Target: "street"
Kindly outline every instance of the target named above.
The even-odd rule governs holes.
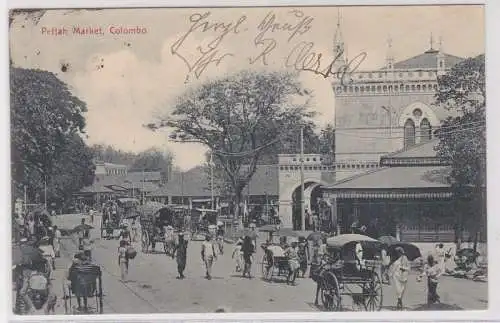
[[[120,276],[117,260],[118,241],[99,239],[99,232],[96,225],[91,235],[96,238],[92,254],[95,262],[100,265],[103,272],[104,314],[117,313],[121,314],[144,313],[181,313],[213,312],[221,308],[229,312],[305,312],[322,310],[313,305],[315,289],[315,283],[309,278],[297,279],[297,286],[288,286],[284,282],[267,282],[260,278],[260,262],[262,251],[258,250],[252,270],[254,279],[242,278],[234,270],[235,266],[231,257],[232,247],[226,243],[224,255],[218,258],[213,269],[213,280],[204,280],[204,271],[200,257],[201,241],[190,241],[188,249],[188,261],[184,280],[176,280],[177,269],[175,260],[160,252],[162,245],[157,246],[158,253],[143,254],[140,250],[140,242],[135,245],[138,253],[135,259],[131,260],[129,272],[129,283],[119,282]],[[483,283],[449,277],[442,277],[438,289],[442,304],[438,305],[440,309],[487,309],[487,283]],[[75,240],[70,237],[64,237],[62,255],[57,260],[53,283],[58,294],[57,314],[64,314],[64,302],[62,298],[62,282],[65,274],[71,263],[71,258],[77,250]],[[417,282],[414,275],[410,277],[405,298],[405,309],[410,310],[424,309],[426,298],[426,282]],[[383,310],[393,310],[396,302],[395,294],[391,286],[383,285]],[[71,228],[79,223],[81,216],[73,215],[60,216],[55,221],[61,228]],[[349,303],[348,296],[343,296],[343,303]],[[99,217],[95,217],[95,223],[99,223]]]

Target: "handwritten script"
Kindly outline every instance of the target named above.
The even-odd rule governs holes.
[[[285,67],[301,71],[311,72],[324,78],[333,77],[340,79],[343,84],[351,80],[349,76],[358,69],[367,56],[364,52],[357,55],[349,61],[344,60],[344,54],[342,50],[333,55],[333,59],[315,49],[315,43],[309,40],[308,36],[312,36],[314,17],[306,15],[303,11],[294,9],[279,17],[275,12],[270,11],[253,27],[246,15],[224,21],[216,20],[209,11],[191,14],[188,19],[189,27],[171,46],[171,53],[182,60],[188,69],[186,77],[186,83],[193,77],[197,79],[211,66],[217,67],[221,62],[237,55],[245,55],[255,49],[258,53],[247,57],[249,65],[260,64],[266,66],[270,64],[281,64],[272,59],[282,59]],[[242,41],[248,41],[246,34],[255,32],[254,36],[250,35],[254,42],[247,45]],[[232,38],[231,46],[224,47],[223,43],[227,42]],[[239,48],[238,54],[225,48]],[[199,39],[204,39],[200,43]]]

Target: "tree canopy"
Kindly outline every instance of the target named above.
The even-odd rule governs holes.
[[[13,193],[13,198],[22,196],[25,187],[31,201],[43,195],[45,183],[47,183],[47,196],[49,200],[60,200],[83,186],[91,183],[93,174],[92,155],[80,136],[84,135],[86,104],[71,93],[67,86],[52,73],[46,71],[11,67],[10,72],[11,128],[11,153]]]
[[[173,160],[173,156],[171,153],[162,151],[160,149],[153,147],[139,153],[136,157],[131,167],[131,170],[157,171],[161,171],[167,173],[170,171]]]
[[[440,140],[436,149],[438,156],[451,165],[451,172],[448,178],[458,202],[463,201],[471,201],[473,205],[465,218],[462,217],[463,205],[458,206],[460,216],[458,217],[459,231],[464,223],[472,223],[471,232],[476,237],[485,211],[484,202],[485,204],[484,191],[486,184],[486,117],[485,56],[481,55],[474,58],[470,58],[456,65],[446,74],[438,78],[439,90],[436,95],[436,103],[456,112],[457,116],[450,117],[443,121],[441,127],[436,133]]]
[[[172,113],[160,116],[156,122],[148,125],[152,130],[161,127],[170,127],[174,129],[174,137],[183,142],[192,141],[202,143],[212,151],[216,161],[222,168],[238,204],[241,199],[242,190],[255,172],[257,164],[269,151],[274,151],[284,138],[297,136],[301,126],[311,123],[307,120],[315,114],[307,110],[309,91],[302,89],[294,74],[276,72],[264,73],[245,71],[233,75],[209,81],[196,88],[189,90],[177,100]],[[295,103],[300,97],[305,98],[302,103]]]

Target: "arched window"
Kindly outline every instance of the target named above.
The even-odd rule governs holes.
[[[429,119],[424,118],[421,122],[420,126],[421,134],[421,142],[426,142],[432,139],[432,129],[429,121],[427,120]]]
[[[405,122],[404,129],[404,148],[407,149],[415,145],[415,126],[414,122],[410,119],[409,119]]]

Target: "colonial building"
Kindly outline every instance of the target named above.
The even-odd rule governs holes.
[[[345,171],[337,173],[337,181],[377,166],[381,156],[431,140],[433,131],[450,112],[441,107],[433,105],[437,88],[437,77],[446,73],[456,64],[464,59],[444,52],[442,41],[436,46],[431,34],[429,48],[418,55],[398,61],[394,57],[392,50],[392,40],[388,41],[387,51],[385,64],[378,69],[357,71],[351,74],[351,82],[342,82],[337,79],[333,79],[332,87],[335,93],[335,132],[336,136],[335,151],[337,167]],[[334,54],[346,63],[346,44],[342,37],[340,20],[334,40]]]

